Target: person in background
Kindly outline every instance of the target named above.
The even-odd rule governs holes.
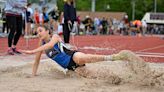
[[[77,19],[76,14],[76,8],[74,6],[74,1],[72,0],[66,0],[66,1],[64,5],[64,28],[63,32],[64,40],[65,43],[70,46],[69,42],[70,38],[70,33],[72,29],[73,24],[76,20]]]
[[[87,15],[84,21],[83,22],[85,26],[86,34],[88,35],[92,35],[93,33],[93,25],[94,27],[93,22],[90,16]]]
[[[51,12],[50,11],[48,15],[50,15],[53,20],[56,21],[58,20],[59,16],[59,11],[57,6],[55,6],[55,7]]]
[[[103,35],[107,34],[108,28],[108,22],[106,18],[104,16],[101,22],[102,28],[101,34],[102,33]]]
[[[35,35],[36,34],[36,30],[40,23],[40,19],[38,18],[40,18],[40,14],[37,7],[36,9],[35,7],[34,16],[34,20],[35,26],[33,35],[34,34]]]
[[[27,6],[26,15],[24,16],[26,16],[25,29],[25,38],[28,38],[31,34],[32,36],[31,27],[31,23],[33,23],[33,19],[31,18],[33,18],[32,14],[33,16],[33,11],[31,7],[31,3],[28,3]]]
[[[61,12],[60,14],[58,23],[57,28],[57,32],[59,36],[63,36],[63,32],[64,22],[64,12]]]
[[[142,28],[143,32],[142,30],[142,34],[144,37],[147,32],[147,25],[146,20],[143,20],[142,23]]]
[[[43,7],[42,9],[43,19],[43,23],[44,25],[48,25],[49,19],[49,17],[47,11],[47,7]]]
[[[17,52],[16,46],[22,33],[22,26],[23,22],[22,18],[22,14],[25,12],[26,8],[25,8],[27,4],[27,0],[6,0],[5,7],[6,5],[5,9],[7,22],[8,24],[6,25],[9,25],[10,32],[8,38],[8,54],[10,55],[14,55],[15,53],[17,54],[21,54],[18,50]]]
[[[6,19],[6,16],[4,8],[2,10],[2,15],[3,25],[2,32],[5,33],[5,28],[7,28],[7,32],[6,32],[8,35],[9,30]]]
[[[99,34],[99,28],[98,28],[100,24],[100,21],[98,17],[95,17],[94,20],[94,27],[95,29],[94,30],[95,34]]]
[[[57,6],[55,4],[55,8],[47,14],[50,15],[50,22],[49,22],[51,30],[54,32],[57,31],[54,29],[58,29],[55,27],[57,27],[57,23],[59,19],[59,11]]]

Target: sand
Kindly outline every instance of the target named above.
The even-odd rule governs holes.
[[[86,64],[86,66],[77,69],[76,72],[71,71],[63,72],[64,70],[62,69],[56,64],[50,60],[48,60],[45,62],[41,62],[38,72],[38,76],[32,77],[31,76],[32,64],[28,63],[24,65],[17,66],[4,68],[0,67],[0,91],[3,92],[164,92],[164,64],[148,63],[144,62],[141,58],[136,57],[136,55],[132,53],[131,54],[127,54],[129,58],[125,61],[105,61],[92,64]]]

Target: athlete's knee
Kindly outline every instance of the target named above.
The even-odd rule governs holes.
[[[86,63],[86,59],[84,55],[81,53],[76,53],[75,57],[74,55],[74,60],[77,64],[81,65]]]

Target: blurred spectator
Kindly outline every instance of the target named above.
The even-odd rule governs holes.
[[[47,14],[50,15],[50,27],[52,31],[55,31],[56,29],[56,22],[58,22],[59,16],[59,11],[57,6],[55,6],[55,8]]]
[[[44,24],[43,13],[40,12],[39,17],[39,22],[42,26]]]
[[[31,27],[31,23],[33,23],[33,11],[31,7],[31,3],[28,3],[27,6],[25,17],[26,21],[25,22],[25,36],[23,37],[27,38],[31,35],[32,35]]]
[[[100,21],[96,16],[94,19],[94,22],[95,34],[99,34],[99,29]]]
[[[146,20],[143,20],[142,23],[142,34],[145,35],[147,31],[147,25]]]
[[[27,6],[27,0],[6,0],[5,10],[6,14],[7,22],[9,26],[10,32],[8,38],[8,54],[13,55],[15,54],[13,53],[21,54],[19,53],[21,52],[17,51],[16,46],[20,37],[22,33],[22,22],[23,24],[22,17],[22,13],[24,13],[25,9],[26,4]]]
[[[51,12],[50,11],[48,15],[50,15],[53,20],[57,21],[59,17],[59,11],[57,7],[55,7]]]
[[[57,27],[54,28],[57,29],[57,32],[60,36],[63,35],[63,31],[64,23],[64,12],[61,12],[59,19],[59,24],[58,22]]]
[[[160,25],[159,28],[160,34],[164,34],[164,25]]]
[[[35,8],[34,15],[34,20],[35,24],[39,24],[40,23],[39,18],[39,13],[38,8]]]
[[[80,16],[77,16],[77,21],[76,21],[74,26],[75,28],[76,34],[78,34],[79,36],[80,28],[81,21]]]
[[[79,24],[79,35],[81,35],[85,34],[85,26],[82,21],[80,16],[78,16],[77,20]]]
[[[107,34],[108,24],[107,18],[106,20],[104,16],[101,22],[102,28],[102,29],[100,33],[103,34]]]
[[[128,24],[129,22],[127,13],[124,17],[124,19],[123,19],[125,24]]]
[[[85,26],[86,34],[91,35],[93,34],[93,31],[94,27],[92,19],[91,20],[90,16],[87,15],[85,20],[83,22]]]
[[[2,15],[3,25],[2,32],[5,33],[5,29],[7,29],[6,32],[7,30],[6,34],[7,33],[9,32],[9,28],[7,24],[5,11],[3,7],[2,11]]]
[[[72,31],[73,23],[77,20],[76,13],[76,8],[74,6],[74,0],[67,0],[64,5],[64,28],[63,32],[64,40],[65,43],[69,43],[70,37],[70,32]]]
[[[119,32],[122,36],[124,33],[124,21],[120,21],[119,25],[118,26]]]
[[[48,24],[49,20],[49,17],[47,13],[47,8],[45,7],[42,8],[43,20],[44,24]]]
[[[81,21],[80,16],[77,16],[77,21],[80,26]]]
[[[35,8],[34,15],[34,21],[35,25],[34,32],[35,30],[34,34],[36,34],[36,30],[40,23],[40,18],[39,20],[40,16],[39,18],[40,14],[38,10],[38,8]]]

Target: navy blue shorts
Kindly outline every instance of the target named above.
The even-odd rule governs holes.
[[[64,48],[65,53],[71,56],[70,62],[69,63],[67,67],[67,69],[74,71],[77,67],[83,66],[85,65],[79,65],[76,63],[75,62],[73,59],[73,55],[77,52],[79,51],[71,50]]]

